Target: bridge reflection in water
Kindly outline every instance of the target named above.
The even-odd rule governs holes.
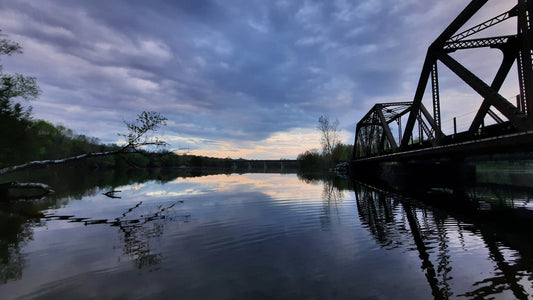
[[[420,260],[420,266],[435,299],[446,299],[459,296],[469,298],[483,299],[494,296],[508,298],[527,299],[533,292],[532,282],[533,276],[533,242],[531,238],[530,229],[533,222],[533,212],[528,204],[533,195],[533,186],[511,186],[506,184],[496,185],[486,182],[480,182],[463,188],[462,198],[450,190],[440,188],[416,189],[398,191],[394,187],[382,185],[378,188],[355,180],[354,188],[359,218],[380,246],[390,250],[403,249],[407,252],[416,251]]]

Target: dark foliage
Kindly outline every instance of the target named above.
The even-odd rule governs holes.
[[[353,145],[337,144],[333,149],[331,154],[321,154],[316,151],[312,151],[308,150],[298,155],[297,159],[300,163],[300,169],[305,172],[310,171],[317,171],[326,170],[335,167],[338,163],[345,162],[349,162],[352,156],[353,149]]]
[[[300,162],[300,167],[302,171],[320,170],[323,169],[327,168],[327,165],[323,155],[321,155],[317,152],[308,150],[303,153],[299,154],[296,159]]]

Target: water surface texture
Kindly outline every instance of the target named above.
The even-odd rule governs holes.
[[[92,298],[245,299],[282,298],[293,299],[430,299],[492,297],[499,299],[528,298],[532,293],[533,248],[527,234],[486,224],[476,218],[462,217],[416,200],[356,183],[352,186],[348,181],[303,179],[294,174],[225,174],[125,183],[118,185],[93,184],[92,188],[71,194],[59,192],[54,198],[3,204],[1,211],[4,229],[0,237],[0,299],[21,298],[80,299]],[[111,190],[117,191],[109,197],[103,194]]]

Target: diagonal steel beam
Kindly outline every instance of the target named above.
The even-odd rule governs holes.
[[[409,116],[401,143],[401,147],[403,148],[407,146],[411,138],[413,129],[420,109],[424,92],[427,86],[427,82],[431,73],[432,66],[436,61],[434,56],[434,52],[441,50],[445,43],[450,38],[489,0],[473,0],[452,22],[439,36],[430,46],[427,53],[422,70],[413,102],[413,106]]]
[[[497,24],[517,15],[517,5],[510,10],[497,16],[477,25],[472,27],[457,34],[453,36],[449,39],[449,42],[453,42],[461,40],[467,37],[475,34]]]
[[[495,76],[491,85],[491,88],[496,91],[499,91],[512,67],[517,55],[516,50],[511,45],[503,52],[504,56],[501,64]],[[470,135],[473,135],[481,125],[487,113],[489,113],[490,108],[491,104],[487,99],[484,99],[481,106],[475,116],[468,131]]]
[[[441,128],[437,125],[435,121],[427,110],[423,104],[420,105],[420,110],[422,114],[425,118],[435,133],[435,137],[437,142],[443,137],[444,137],[444,135],[441,130]]]
[[[467,69],[447,54],[441,51],[438,56],[439,60],[443,62],[446,66],[462,79],[466,83],[487,100],[493,106],[509,119],[515,127],[521,130],[526,130],[529,128],[528,123],[527,116],[519,110],[496,91],[490,87],[480,79]]]
[[[396,142],[385,118],[383,114],[382,109],[380,106],[379,108],[377,108],[376,112],[378,115],[381,122],[381,126],[382,126],[385,133],[385,135],[391,146],[393,151],[396,151],[398,147]]]
[[[359,140],[358,138],[360,130],[360,125],[358,124],[357,123],[356,127],[354,143],[352,154],[352,160],[355,160],[357,156],[358,148],[359,150],[358,144]]]
[[[426,134],[428,138],[429,141],[434,145],[436,145],[436,141],[431,131],[421,116],[420,114],[417,119],[422,130],[422,132]],[[421,140],[423,139],[422,135],[420,135]]]
[[[433,63],[435,62],[434,58],[432,57],[431,50],[428,50],[422,71],[420,77],[414,99],[412,106],[404,132],[400,147],[404,148],[408,145],[411,138],[413,129],[420,109],[424,92],[427,86],[428,79],[429,79]]]
[[[489,108],[487,112],[489,116],[491,116],[493,119],[494,120],[498,123],[502,123],[505,121],[499,117],[496,113]]]
[[[441,34],[432,44],[430,47],[436,49],[436,48],[441,49],[445,42],[449,39],[485,4],[486,4],[488,0],[473,0],[468,5]]]

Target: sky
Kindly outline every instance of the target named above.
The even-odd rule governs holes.
[[[66,126],[77,133],[99,138],[103,143],[121,143],[119,133],[125,133],[124,121],[132,121],[141,111],[157,111],[169,120],[160,133],[168,143],[167,149],[180,153],[250,159],[293,159],[305,150],[320,149],[318,118],[323,115],[339,121],[343,143],[353,144],[355,123],[377,102],[412,101],[427,48],[431,43],[470,1],[464,0],[282,0],[278,1],[256,0],[129,0],[0,0],[0,30],[23,47],[24,54],[0,58],[6,72],[36,77],[42,93],[39,99],[31,102],[35,118]],[[455,115],[476,110],[478,103],[469,101],[468,90],[443,74],[441,92],[448,93],[450,101],[443,105],[443,125]],[[498,54],[490,53],[466,57],[470,67],[478,67],[480,77],[488,82],[497,67],[486,67],[487,61],[498,60]],[[491,0],[472,22],[476,24],[511,8],[515,2]],[[516,93],[511,84],[502,88],[502,95],[511,99]]]

